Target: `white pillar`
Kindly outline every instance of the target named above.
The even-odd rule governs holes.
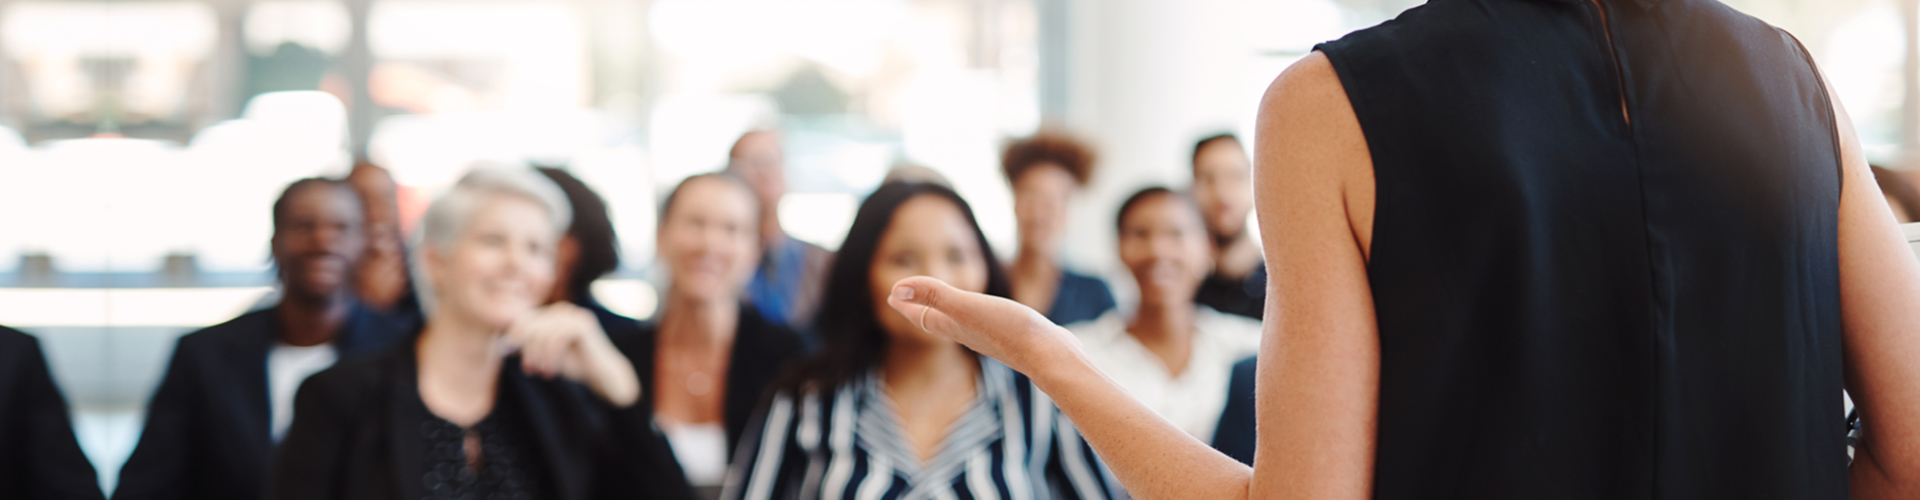
[[[1090,139],[1098,149],[1099,166],[1091,184],[1074,206],[1065,247],[1068,261],[1087,271],[1097,271],[1114,280],[1115,293],[1125,298],[1134,295],[1124,269],[1116,262],[1114,212],[1125,197],[1144,186],[1157,184],[1180,189],[1190,184],[1190,154],[1193,141],[1212,132],[1232,131],[1248,136],[1251,130],[1237,130],[1257,110],[1258,90],[1248,90],[1248,72],[1258,64],[1259,56],[1241,37],[1243,0],[1071,0],[1066,125]]]

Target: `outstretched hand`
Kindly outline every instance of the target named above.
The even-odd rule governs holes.
[[[1032,369],[1045,366],[1048,359],[1077,354],[1079,342],[1068,332],[1029,307],[1009,299],[959,290],[940,280],[928,277],[910,277],[896,283],[888,299],[890,305],[927,332],[956,341],[981,354],[997,359],[1018,371],[1033,375]]]

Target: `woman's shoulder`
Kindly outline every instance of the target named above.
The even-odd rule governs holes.
[[[1105,281],[1095,276],[1081,273],[1070,270],[1062,269],[1061,288],[1073,287],[1079,289],[1097,290],[1110,294],[1110,288]]]
[[[311,376],[302,383],[298,392],[302,399],[317,398],[329,408],[338,409],[357,408],[361,401],[371,400],[370,396],[387,390],[400,370],[399,364],[404,361],[401,356],[411,354],[411,349],[388,348],[376,353],[344,359],[334,365]]]

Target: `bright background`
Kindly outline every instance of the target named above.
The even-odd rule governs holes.
[[[1110,213],[1121,197],[1147,184],[1186,185],[1191,141],[1222,130],[1249,136],[1258,99],[1272,78],[1318,43],[1384,20],[1419,2],[1392,0],[171,0],[137,1],[0,0],[0,265],[0,321],[39,335],[75,413],[80,437],[108,489],[137,436],[142,410],[178,335],[232,316],[258,303],[274,284],[266,263],[269,203],[283,185],[302,176],[343,174],[356,150],[391,170],[404,187],[402,208],[414,214],[468,165],[484,159],[566,165],[610,200],[627,266],[598,287],[610,306],[637,316],[650,315],[654,207],[661,192],[683,177],[721,167],[732,139],[752,127],[784,128],[792,193],[779,208],[791,235],[836,248],[859,200],[893,164],[920,164],[945,173],[971,202],[996,249],[1012,250],[1014,231],[1008,189],[996,170],[999,146],[1044,124],[1067,126],[1094,141],[1102,160],[1092,184],[1074,203],[1066,250],[1073,267],[1108,276],[1125,300],[1131,284],[1114,263]],[[1919,0],[1728,0],[1734,6],[1790,30],[1808,45],[1850,109],[1875,161],[1902,168],[1920,148],[1914,3]]]

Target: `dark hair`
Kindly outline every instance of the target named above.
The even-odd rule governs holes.
[[[1055,164],[1065,169],[1079,185],[1084,186],[1090,181],[1096,159],[1095,153],[1080,139],[1061,132],[1042,131],[1028,138],[1017,140],[1007,145],[1002,155],[1002,169],[1007,181],[1011,183],[1035,166],[1044,163]]]
[[[318,177],[310,177],[297,180],[287,186],[272,205],[272,215],[273,233],[276,237],[281,232],[284,217],[290,208],[288,204],[295,193],[308,188],[326,187],[341,191],[354,198],[355,206],[359,208],[362,204],[359,192],[346,182],[341,180]]]
[[[1895,203],[1899,204],[1909,217],[1920,218],[1920,188],[1917,188],[1911,179],[1901,173],[1877,166],[1870,166],[1880,190]]]
[[[1198,210],[1185,195],[1165,187],[1157,186],[1152,186],[1142,189],[1129,196],[1120,206],[1117,212],[1115,220],[1115,227],[1117,231],[1123,229],[1124,223],[1130,213],[1140,205],[1151,199],[1163,196],[1169,197],[1194,209],[1197,214]]]
[[[759,200],[750,186],[736,175],[727,171],[721,171],[693,175],[683,179],[670,190],[657,211],[657,222],[656,227],[663,227],[676,201],[686,187],[698,180],[709,179],[719,180],[743,190],[756,206],[753,208],[754,216],[758,217],[760,208],[758,206]],[[755,230],[756,239],[759,233]]]
[[[879,322],[870,286],[872,263],[884,234],[898,209],[908,201],[923,196],[935,196],[953,203],[966,218],[987,266],[988,277],[985,294],[1001,297],[1011,296],[1011,281],[994,254],[965,200],[949,188],[929,183],[900,182],[883,184],[861,204],[841,249],[837,252],[827,279],[824,297],[816,324],[823,343],[815,354],[796,363],[779,386],[786,390],[831,389],[859,377],[880,363],[888,341]]]
[[[1198,159],[1203,151],[1211,144],[1220,141],[1232,141],[1237,145],[1242,144],[1235,134],[1228,132],[1224,132],[1205,137],[1197,141],[1193,148],[1191,161],[1197,166]]]
[[[618,240],[603,199],[584,183],[563,169],[543,166],[535,169],[561,189],[567,197],[572,215],[566,234],[574,238],[578,245],[579,253],[565,285],[569,295],[577,300],[589,297],[592,282],[618,268],[620,261]]]

